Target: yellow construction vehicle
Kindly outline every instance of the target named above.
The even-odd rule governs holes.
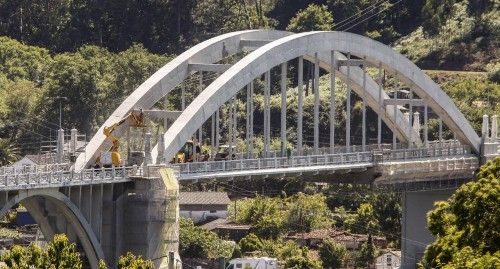
[[[196,160],[201,161],[207,161],[208,159],[208,155],[206,154],[202,154],[201,151],[201,145],[197,143],[196,143],[192,140],[188,140],[181,149],[176,155],[171,162],[172,163],[183,163],[192,162]]]
[[[103,151],[97,159],[96,162],[96,166],[99,167],[121,166],[122,164],[122,159],[119,150],[120,143],[119,140],[113,133],[115,130],[124,124],[127,123],[129,127],[146,127],[145,116],[141,109],[140,111],[131,111],[128,115],[118,122],[114,124],[109,127],[104,127],[103,132],[107,139],[111,140],[112,144],[111,148],[107,151]]]

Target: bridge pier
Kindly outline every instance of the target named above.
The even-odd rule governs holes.
[[[430,232],[427,227],[427,212],[433,208],[434,202],[448,199],[453,194],[454,190],[450,189],[444,190],[407,191],[403,191],[402,200],[402,209],[401,232],[402,233],[401,244],[402,261],[401,266],[402,269],[412,269],[416,268],[416,264],[420,261],[424,253],[426,246],[434,241],[435,237]]]
[[[178,184],[172,173],[164,171],[159,172],[155,167],[143,167],[140,173],[134,173],[141,176],[127,176],[116,174],[116,170],[92,170],[93,175],[91,179],[81,180],[80,175],[61,186],[61,182],[54,182],[43,187],[37,187],[32,183],[41,181],[27,182],[31,188],[22,187],[18,189],[13,188],[0,190],[0,217],[4,216],[9,210],[19,204],[24,205],[38,224],[46,239],[51,241],[55,234],[65,233],[71,242],[75,242],[79,250],[86,255],[89,266],[93,269],[97,269],[99,260],[104,260],[110,268],[114,268],[120,256],[130,252],[154,261],[156,268],[168,268],[168,252],[178,253]],[[71,185],[78,180],[78,185]],[[114,179],[110,181],[109,176]],[[59,178],[63,177],[60,173]]]

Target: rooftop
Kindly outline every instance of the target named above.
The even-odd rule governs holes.
[[[227,205],[231,202],[226,192],[180,192],[179,197],[179,204],[182,205]]]

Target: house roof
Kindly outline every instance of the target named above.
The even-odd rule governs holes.
[[[300,233],[290,234],[286,237],[289,239],[318,239],[331,238],[337,241],[365,241],[368,239],[368,235],[360,234],[353,234],[346,231],[341,230],[337,230],[333,228],[329,229],[324,229],[314,230],[310,232],[306,233]],[[377,236],[372,236],[373,240],[375,241],[382,240],[386,238]]]
[[[227,205],[231,202],[226,192],[180,192],[179,197],[179,204],[182,205]]]

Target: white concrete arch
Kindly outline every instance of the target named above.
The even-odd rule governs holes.
[[[58,211],[62,213],[67,221],[70,223],[80,241],[91,266],[91,268],[95,269],[99,268],[98,264],[101,259],[105,259],[103,250],[97,238],[90,225],[76,205],[70,200],[70,198],[55,189],[32,189],[28,190],[20,190],[18,194],[11,198],[0,210],[0,217],[2,217],[15,205],[25,201],[38,197],[43,197],[52,201],[57,207]],[[41,228],[45,225],[45,230],[49,229],[49,234],[45,235],[51,239],[54,235],[54,231],[52,231],[51,227],[48,227],[46,218],[41,214],[32,214],[32,215],[37,223],[45,223]],[[37,213],[35,212],[28,211],[31,213]]]
[[[85,152],[79,155],[73,167],[75,171],[79,171],[89,165],[94,163],[100,151],[105,148],[111,146],[103,134],[104,126],[110,126],[125,117],[129,112],[135,108],[149,109],[179,84],[186,79],[189,74],[189,63],[214,63],[219,61],[225,57],[243,51],[242,40],[275,40],[289,34],[285,32],[272,30],[248,30],[225,34],[215,37],[196,45],[180,55],[168,63],[156,72],[136,89],[133,93],[128,96],[99,129],[85,148]]]
[[[381,64],[384,69],[397,74],[402,81],[413,88],[416,93],[442,118],[444,123],[454,132],[462,143],[470,145],[474,151],[479,152],[480,139],[463,115],[445,93],[426,75],[414,64],[406,58],[389,47],[366,37],[346,32],[308,32],[284,37],[263,46],[248,55],[234,65],[218,78],[202,92],[180,116],[174,123],[165,135],[165,158],[170,158],[183,146],[185,142],[216,110],[255,78],[275,66],[300,56],[318,52],[335,50],[344,52],[348,52],[359,57],[364,57],[367,61],[377,65]]]

